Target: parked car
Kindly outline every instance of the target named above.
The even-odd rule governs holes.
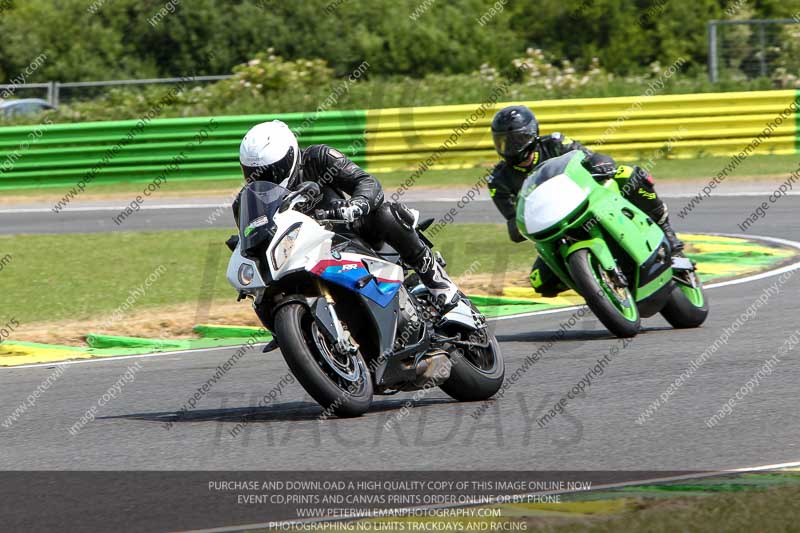
[[[24,99],[8,100],[0,102],[0,117],[8,118],[27,115],[36,114],[47,110],[56,109],[53,105],[49,104],[46,100],[35,98]]]

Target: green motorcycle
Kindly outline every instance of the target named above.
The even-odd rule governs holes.
[[[599,320],[617,337],[632,337],[639,332],[641,318],[660,313],[674,328],[689,328],[701,326],[708,314],[708,303],[693,262],[686,257],[672,257],[670,245],[658,225],[620,194],[619,185],[611,178],[600,184],[581,163],[586,155],[578,150],[544,162],[525,182],[518,197],[516,222],[521,233],[535,244],[541,258],[564,284],[578,292]]]

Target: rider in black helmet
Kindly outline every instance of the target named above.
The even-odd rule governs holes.
[[[496,151],[504,159],[496,165],[488,181],[490,194],[497,208],[506,220],[510,239],[520,243],[526,239],[520,234],[516,225],[516,199],[522,184],[535,167],[548,159],[562,155],[573,150],[579,150],[587,154],[583,165],[599,180],[614,179],[618,182],[622,195],[643,211],[662,228],[676,255],[682,254],[684,244],[675,234],[669,222],[667,206],[656,193],[652,176],[643,168],[636,166],[618,166],[611,157],[591,151],[579,143],[557,132],[540,137],[539,124],[532,111],[525,106],[516,105],[503,108],[494,117],[491,128]],[[554,296],[566,288],[538,257],[531,272],[531,283],[535,291],[545,296]]]

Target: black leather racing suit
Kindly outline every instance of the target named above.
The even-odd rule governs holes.
[[[414,215],[401,203],[385,202],[382,187],[376,179],[335,149],[325,145],[313,145],[301,151],[299,171],[301,175],[300,182],[313,181],[320,185],[322,198],[316,209],[331,209],[348,196],[351,200],[359,199],[359,204],[367,207],[367,212],[351,225],[351,230],[374,247],[380,247],[384,241],[397,250],[404,261],[419,271],[426,261],[426,256],[430,257],[430,250],[420,239],[414,227]],[[233,211],[238,227],[239,197],[233,202]]]
[[[574,150],[579,150],[588,155],[583,164],[599,181],[612,178],[617,181],[623,196],[660,224],[667,220],[667,205],[656,195],[653,179],[648,172],[637,166],[617,166],[612,157],[594,152],[577,142],[557,132],[541,137],[534,152],[533,160],[530,167],[517,167],[502,161],[497,164],[491,174],[487,184],[494,204],[507,221],[507,227],[511,241],[521,242],[526,239],[520,234],[516,225],[516,204],[517,196],[525,180],[539,164],[551,158],[559,156]],[[543,261],[537,258],[531,272],[531,283],[535,291],[545,296],[553,296],[565,288]]]

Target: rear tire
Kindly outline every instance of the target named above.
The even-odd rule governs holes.
[[[466,331],[458,329],[447,332],[451,335],[459,334],[462,339],[482,344],[487,342],[488,348],[473,348],[466,350],[461,347],[457,353],[454,348],[450,353],[450,360],[452,364],[450,376],[440,387],[442,391],[458,401],[481,401],[489,399],[499,391],[503,383],[505,367],[499,344],[494,335],[490,334],[487,328],[475,331]],[[480,313],[470,300],[469,304],[475,313]]]
[[[344,378],[337,373],[322,353],[314,337],[314,319],[307,307],[298,303],[290,303],[280,308],[275,315],[275,332],[284,358],[292,373],[308,393],[326,410],[340,417],[357,417],[370,409],[373,393],[372,378],[360,353],[349,355],[346,362],[356,377],[350,380]]]
[[[592,256],[588,249],[580,249],[569,256],[567,260],[570,274],[580,295],[584,297],[589,308],[611,333],[621,338],[627,338],[635,336],[639,332],[641,321],[636,304],[629,289],[624,289],[632,318],[626,317],[610,300],[611,296],[607,293],[614,289],[609,286],[604,286],[600,281],[593,265]]]
[[[490,342],[490,347],[495,363],[491,368],[487,369],[478,368],[466,355],[451,354],[450,358],[452,365],[450,376],[440,387],[442,391],[458,401],[481,401],[489,399],[497,393],[501,387],[504,379],[504,364],[498,343],[492,335]]]
[[[704,292],[699,280],[694,273],[702,300],[702,306],[695,305],[681,288],[680,282],[676,282],[676,286],[669,296],[666,304],[661,311],[662,316],[676,329],[695,328],[701,326],[707,318],[709,310],[707,297]]]

